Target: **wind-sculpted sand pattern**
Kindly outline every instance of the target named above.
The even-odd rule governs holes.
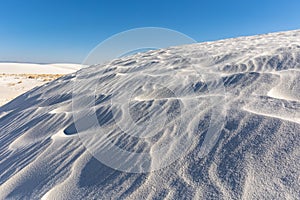
[[[92,66],[81,70],[75,74],[67,75],[27,92],[0,108],[0,199],[187,199],[300,199],[300,194],[300,85],[300,31],[278,33],[182,46],[148,52],[114,60],[102,66]],[[186,153],[167,166],[148,173],[127,173],[108,167],[91,155],[93,149],[86,148],[83,144],[85,139],[104,147],[111,143],[129,152],[146,152],[153,156],[148,167],[152,168],[158,160],[162,160],[180,145],[175,138],[192,137],[192,142],[188,147]],[[220,95],[226,99],[219,102],[224,110],[218,114],[227,116],[215,143],[206,156],[201,155],[212,118],[212,110],[218,105],[214,99],[218,99]],[[126,118],[126,105],[134,123],[146,125],[149,135],[133,136],[142,132],[125,134],[120,129],[120,125]],[[84,124],[79,133],[73,118],[74,113],[83,118],[78,120],[88,121],[87,108],[93,109],[106,138],[93,133],[96,124]],[[125,90],[131,90],[130,102],[111,101]],[[152,149],[167,144],[168,149],[161,158],[154,157]],[[220,84],[225,88],[225,95],[207,88]],[[202,71],[216,77],[204,81],[199,76]],[[91,98],[90,105],[80,105],[80,98]],[[137,83],[151,79],[151,84],[142,86]],[[86,91],[91,90],[90,97],[79,91]],[[158,126],[148,127],[147,123],[154,122]],[[74,83],[86,83],[76,85],[75,94],[73,89]],[[163,126],[158,121],[164,117]],[[136,157],[136,164],[143,157]],[[74,108],[74,97],[77,103]],[[166,112],[166,116],[161,115]]]

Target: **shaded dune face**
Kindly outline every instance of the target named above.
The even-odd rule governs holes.
[[[18,97],[0,108],[0,199],[110,199],[299,199],[300,155],[300,31],[286,32],[175,47],[135,55],[114,60],[103,66],[94,65],[36,88]],[[183,137],[187,134],[193,134],[193,142],[185,154],[164,168],[148,173],[126,173],[107,166],[91,155],[91,151],[84,146],[78,134],[83,131],[91,141],[98,139],[92,131],[100,125],[107,137],[99,142],[104,146],[111,143],[129,152],[152,152],[154,148],[160,145],[166,145],[170,152],[177,144],[172,143],[175,136]],[[210,91],[208,87],[221,84],[226,91],[224,105],[226,118],[216,143],[205,157],[199,156],[213,116],[211,111],[214,105],[209,104],[212,96],[219,96],[218,91]],[[124,108],[126,103],[133,123],[142,127],[148,127],[165,113],[163,125],[158,123],[148,135],[127,133],[121,130],[118,124],[126,115]],[[115,97],[123,94],[125,90],[131,90],[128,102],[114,101]],[[198,75],[204,71],[217,79],[202,80]],[[72,93],[74,84],[79,82],[78,91],[91,89],[89,93]],[[73,106],[74,97],[79,103],[81,99],[92,99],[80,105]],[[177,120],[179,116],[185,121],[178,132]],[[151,80],[151,84],[141,85],[137,83],[142,80]],[[91,121],[90,111],[94,111],[97,121]],[[81,117],[77,119],[72,119],[75,112]],[[188,107],[193,107],[189,113],[183,112]],[[79,131],[75,124],[84,124]]]

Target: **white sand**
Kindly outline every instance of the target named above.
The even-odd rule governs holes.
[[[82,67],[78,64],[64,64],[66,63],[58,64],[40,64],[18,63],[0,63],[0,106],[3,105],[18,96],[28,91],[37,86],[42,85],[56,78],[51,75],[58,74],[62,75],[72,73],[76,71]],[[27,78],[31,75],[38,75],[38,74],[42,76],[35,78]]]
[[[48,83],[17,98],[0,108],[0,199],[134,199],[228,199],[300,199],[300,119],[300,87],[300,30],[293,31],[196,44],[148,52],[113,61],[104,66],[92,66],[79,71]],[[227,117],[221,127],[216,122],[210,127],[210,122],[223,116]],[[217,86],[223,83],[226,93],[221,90],[209,90],[209,86]],[[131,121],[136,121],[138,131],[131,131]],[[149,168],[150,173],[129,173],[124,171],[142,171]],[[204,71],[209,72],[209,76],[199,77]],[[163,116],[166,112],[168,120],[164,124]],[[187,145],[185,139],[192,139],[192,143]],[[172,165],[158,167],[170,161]],[[90,154],[99,155],[99,161]],[[138,138],[134,134],[150,137]],[[218,110],[217,116],[211,110]],[[91,120],[94,113],[96,122]],[[6,84],[15,80],[6,80]],[[215,132],[209,132],[211,127]],[[123,150],[115,151],[117,147]]]
[[[68,74],[78,70],[81,68],[81,65],[79,64],[56,63],[52,64],[42,64],[22,63],[0,63],[0,75],[1,73],[10,74]]]

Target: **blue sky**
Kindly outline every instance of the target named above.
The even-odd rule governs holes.
[[[180,1],[170,0],[123,0],[117,1],[111,0],[103,1],[75,0],[71,1],[41,0],[1,0],[0,5],[0,61],[37,62],[43,63],[56,62],[64,62],[81,63],[90,51],[99,43],[112,35],[129,29],[141,27],[163,27],[182,32],[200,42],[240,36],[296,29],[300,29],[300,0],[213,0],[199,1],[184,0]]]

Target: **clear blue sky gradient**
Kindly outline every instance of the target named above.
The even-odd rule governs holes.
[[[241,36],[296,29],[300,29],[300,0],[213,0],[199,1],[184,0],[180,1],[170,0],[124,0],[116,1],[112,0],[102,1],[74,0],[70,1],[44,0],[1,0],[0,5],[0,61],[37,62],[43,63],[56,62],[64,62],[81,63],[90,51],[99,43],[112,35],[129,29],[141,27],[162,27],[177,30],[191,37],[200,42]]]

